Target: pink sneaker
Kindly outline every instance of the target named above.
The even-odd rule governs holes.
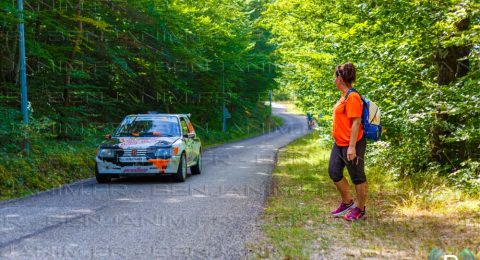
[[[365,210],[361,210],[357,207],[353,208],[355,209],[350,210],[350,212],[346,215],[343,216],[343,220],[344,219],[348,221],[352,221],[359,220],[365,218],[366,218],[366,214]]]
[[[348,212],[352,209],[355,208],[355,203],[354,205],[353,199],[349,204],[341,203],[339,207],[332,211],[331,212],[332,215],[336,217],[338,217],[342,216]]]

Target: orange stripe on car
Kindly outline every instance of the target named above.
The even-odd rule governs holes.
[[[170,160],[171,159],[151,159],[147,161],[150,162],[155,165],[158,169],[162,170],[166,168]]]

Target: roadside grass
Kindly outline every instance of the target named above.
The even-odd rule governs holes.
[[[32,139],[30,145],[30,153],[28,157],[21,154],[4,156],[0,157],[0,201],[25,196],[86,178],[92,177],[95,171],[93,159],[96,153],[97,146],[101,139],[91,139],[87,141],[57,141],[41,138],[43,139]]]
[[[392,175],[384,174],[381,168],[367,168],[367,176],[369,183],[369,198],[367,204],[367,219],[354,223],[350,223],[338,218],[331,217],[329,211],[339,205],[339,195],[328,175],[328,163],[331,141],[319,139],[318,133],[314,132],[296,141],[279,151],[277,165],[274,171],[272,194],[267,203],[262,221],[262,228],[266,236],[264,240],[250,246],[255,258],[282,259],[357,259],[370,258],[405,259],[425,259],[434,247],[446,253],[458,255],[466,248],[480,256],[480,194],[473,195],[451,188],[439,178],[429,177],[396,179]],[[352,185],[351,190],[354,196],[354,189]]]
[[[25,156],[21,153],[9,153],[0,151],[0,201],[22,197],[94,176],[95,169],[94,158],[97,152],[97,147],[102,142],[104,133],[111,133],[114,129],[91,129],[87,127],[78,135],[80,140],[59,140],[42,136],[30,139],[31,150],[29,156]],[[204,148],[252,137],[272,131],[284,122],[279,116],[268,117],[264,112],[241,124],[234,124],[230,126],[227,132],[215,131],[204,132],[202,128],[195,128],[202,140]]]

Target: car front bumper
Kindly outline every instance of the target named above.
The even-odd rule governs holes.
[[[168,174],[173,174],[177,173],[177,171],[181,157],[179,156],[173,156],[168,159],[149,159],[142,163],[121,163],[115,160],[104,160],[98,157],[95,158],[96,166],[96,171],[98,174],[121,175],[145,175]]]

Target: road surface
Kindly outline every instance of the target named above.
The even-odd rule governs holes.
[[[109,184],[97,184],[93,178],[24,198],[0,203],[0,259],[243,259],[247,257],[246,243],[255,243],[254,236],[259,231],[258,222],[270,190],[271,174],[278,149],[307,132],[305,117],[285,113],[280,105],[274,105],[274,114],[284,118],[284,126],[275,131],[261,136],[208,149],[204,153],[204,169],[201,175],[189,176],[185,183],[176,183],[166,178],[136,178],[120,179]]]

